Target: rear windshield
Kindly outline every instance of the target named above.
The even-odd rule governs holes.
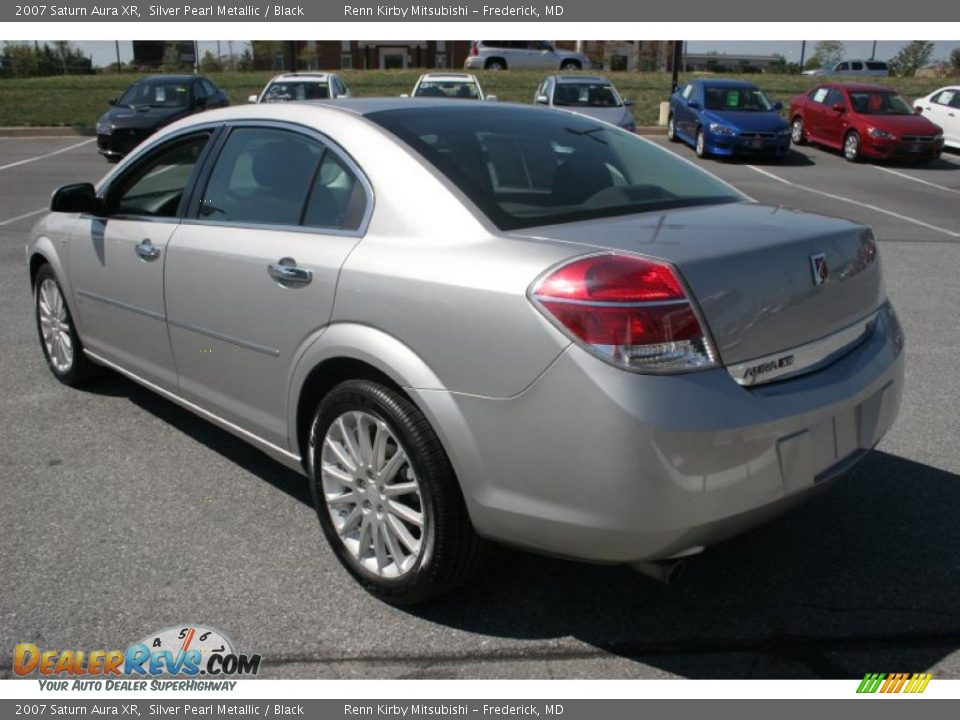
[[[885,62],[873,61],[868,61],[865,63],[867,68],[871,70],[886,70],[889,68]]]
[[[379,111],[366,116],[400,138],[440,171],[501,229],[506,230],[675,208],[737,202],[745,199],[738,192],[702,170],[654,144],[622,130],[568,112],[502,107],[422,108]]]
[[[324,83],[296,81],[281,81],[271,83],[264,94],[263,102],[282,102],[303,100],[326,99],[330,97],[328,85]]]

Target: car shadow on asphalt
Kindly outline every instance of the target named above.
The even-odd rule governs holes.
[[[313,509],[313,503],[309,486],[302,476],[286,468],[246,442],[159,395],[113,372],[106,372],[85,389],[98,394],[127,398],[137,406],[192,438],[218,454],[297,500]]]
[[[591,565],[538,556],[507,548],[495,548],[485,569],[465,587],[426,606],[401,610],[428,621],[481,636],[536,641],[528,655],[576,659],[576,652],[551,655],[552,641],[571,637],[596,649],[598,658],[608,653],[680,676],[695,678],[860,678],[868,672],[923,671],[960,648],[960,521],[960,475],[875,450],[848,474],[784,517],[690,559],[680,580],[665,586],[622,567]],[[157,395],[111,372],[89,389],[95,393],[128,397],[133,403],[300,502],[312,507],[309,488],[302,478],[234,436]]]
[[[674,585],[662,585],[622,567],[589,566],[500,549],[486,572],[457,594],[413,613],[432,621],[483,635],[538,640],[571,636],[598,649],[685,677],[712,678],[753,677],[862,678],[866,672],[923,671],[960,647],[960,522],[960,476],[876,450],[848,475],[795,511],[753,532],[717,546],[689,562],[684,575]]]

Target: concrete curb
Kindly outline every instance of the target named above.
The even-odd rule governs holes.
[[[4,137],[8,138],[25,137],[64,137],[93,136],[96,134],[94,128],[80,127],[28,127],[0,127],[0,138]]]
[[[638,126],[636,130],[636,134],[641,135],[666,135],[666,127],[656,126]]]

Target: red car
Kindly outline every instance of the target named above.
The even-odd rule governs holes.
[[[914,111],[909,102],[894,90],[880,85],[845,83],[826,83],[792,99],[790,107],[792,142],[797,145],[809,142],[843,151],[845,159],[854,162],[864,158],[930,161],[941,156],[944,141],[942,129]]]

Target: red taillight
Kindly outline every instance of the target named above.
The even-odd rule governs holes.
[[[578,259],[558,268],[535,284],[531,293],[539,307],[579,342],[614,363],[631,369],[666,372],[715,366],[716,359],[706,335],[674,269],[668,264],[634,256],[607,254]]]
[[[472,56],[476,56],[479,54],[478,47],[476,42],[475,42],[471,44],[470,55]]]

